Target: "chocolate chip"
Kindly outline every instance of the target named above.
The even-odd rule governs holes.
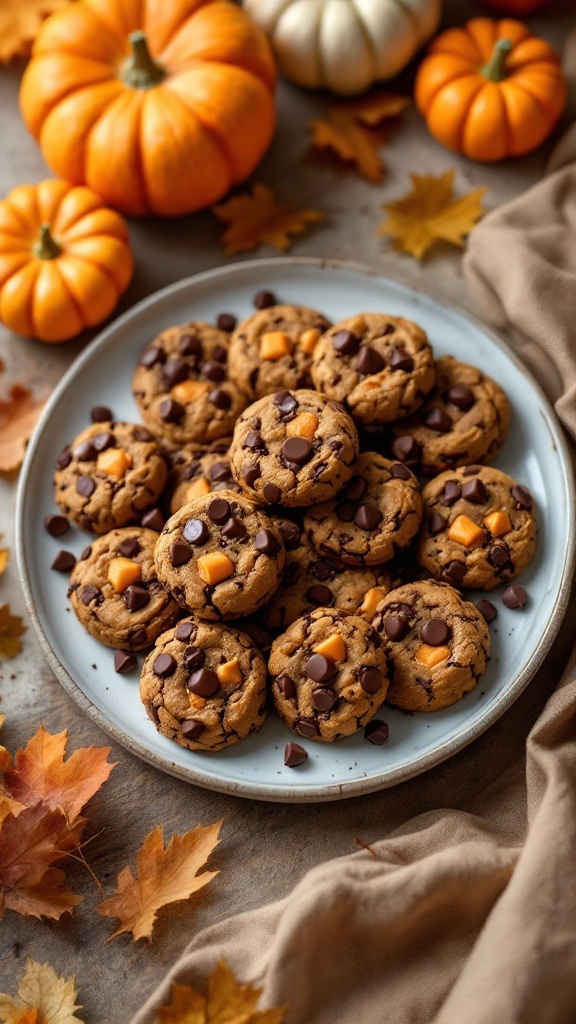
[[[255,294],[253,298],[253,303],[256,308],[260,310],[276,305],[277,303],[276,297],[274,293],[270,291],[263,290]]]
[[[188,545],[180,542],[174,542],[170,547],[169,557],[172,567],[178,567],[188,563],[192,557],[192,551]]]
[[[510,609],[523,609],[527,603],[528,597],[526,590],[521,585],[515,584],[511,584],[504,592],[502,600],[505,605]]]
[[[206,668],[201,668],[190,675],[187,684],[189,690],[199,696],[204,698],[208,698],[214,695],[220,689],[220,681],[217,674],[214,670]]]
[[[227,462],[217,462],[211,466],[208,472],[210,479],[214,482],[220,482],[229,480],[231,477],[231,473],[230,464]]]
[[[149,642],[147,636],[146,630],[143,628],[137,630],[130,633],[129,638],[130,642],[133,647],[141,647],[146,646]]]
[[[303,466],[310,458],[312,453],[312,448],[310,444],[306,439],[299,437],[289,437],[284,442],[282,448],[282,455],[287,463],[292,463],[299,467]]]
[[[280,501],[282,493],[278,486],[268,481],[263,488],[263,495],[266,501],[270,503],[276,503]]]
[[[232,399],[229,393],[220,388],[218,388],[209,392],[208,396],[208,400],[220,410],[226,410],[230,408],[232,403]]]
[[[334,350],[343,355],[352,355],[358,352],[360,345],[360,339],[352,332],[348,330],[341,330],[332,336],[332,343]]]
[[[189,374],[189,365],[185,360],[179,357],[168,359],[162,370],[162,381],[166,389],[170,389],[188,378]]]
[[[231,509],[229,504],[225,499],[217,498],[212,500],[207,510],[208,515],[211,521],[217,524],[222,524],[227,521],[231,514]]]
[[[79,461],[94,461],[97,457],[97,451],[93,443],[92,439],[82,442],[73,449],[73,456]]]
[[[261,529],[256,535],[254,539],[254,546],[259,553],[272,557],[277,553],[279,546],[277,539],[271,532],[265,529]]]
[[[95,586],[91,584],[87,584],[80,589],[79,593],[79,597],[82,602],[86,606],[90,604],[92,600],[99,599],[101,598],[101,591]]]
[[[95,481],[89,476],[82,475],[77,478],[76,487],[77,492],[82,496],[87,498],[91,496],[96,487]]]
[[[81,553],[80,558],[81,561],[87,560],[90,556],[92,552],[92,545],[87,545],[89,546],[85,547]]]
[[[476,504],[480,504],[486,501],[488,494],[485,484],[477,476],[475,478],[465,483],[462,488],[462,497],[472,503]]]
[[[420,631],[420,639],[426,644],[436,647],[443,646],[451,636],[451,629],[444,619],[437,618],[432,618],[425,622]]]
[[[350,502],[344,502],[336,506],[335,511],[337,518],[342,522],[351,522],[354,518],[356,511],[356,506]]]
[[[400,463],[394,463],[390,468],[391,477],[399,479],[408,480],[412,478],[411,472],[404,466]]]
[[[107,407],[103,406],[96,406],[91,409],[90,416],[93,423],[111,421],[113,417],[111,410]]]
[[[284,754],[284,765],[293,768],[305,762],[308,757],[307,751],[300,745],[294,742],[290,742],[286,744]],[[314,727],[314,735],[316,731]]]
[[[82,529],[87,530],[91,530],[93,525],[93,520],[88,514],[82,513],[79,517],[79,524]]]
[[[360,373],[364,375],[372,375],[381,371],[385,365],[385,361],[381,354],[376,350],[369,346],[363,346],[360,350],[353,364],[355,369]]]
[[[56,461],[56,469],[61,470],[68,466],[72,460],[72,454],[70,446],[66,446],[60,453]]]
[[[261,475],[259,464],[249,464],[242,468],[242,476],[248,486],[252,488]]]
[[[163,349],[156,346],[148,346],[143,352],[140,358],[140,365],[141,365],[149,369],[159,363],[164,363],[166,359],[166,355]]]
[[[527,488],[521,485],[516,484],[511,489],[511,495],[516,503],[517,509],[530,509],[532,505],[533,501],[531,494]]]
[[[431,535],[435,535],[443,531],[447,526],[447,522],[446,518],[436,511],[433,511],[428,518],[428,530]]]
[[[225,364],[227,363],[228,355],[228,351],[225,347],[221,345],[217,345],[212,351],[212,359],[217,361],[218,363]]]
[[[118,549],[120,555],[127,558],[134,558],[141,550],[141,545],[136,537],[130,537],[121,542]]]
[[[377,746],[384,745],[387,741],[389,737],[389,729],[386,723],[383,720],[373,719],[365,725],[364,734],[364,738],[369,742]]]
[[[190,333],[186,333],[181,338],[178,344],[178,350],[181,355],[191,357],[191,356],[200,357],[203,351],[202,344],[199,338],[195,335]]]
[[[180,623],[176,626],[175,633],[175,638],[181,641],[185,642],[189,640],[194,630],[193,623],[184,621]]]
[[[448,402],[454,405],[461,411],[467,411],[475,403],[475,397],[470,387],[463,385],[455,385],[446,392],[445,398]]]
[[[461,583],[467,572],[466,564],[458,560],[452,560],[444,570],[444,576],[454,583]]]
[[[194,719],[187,719],[181,722],[181,734],[184,739],[195,741],[198,739],[204,730],[204,725],[200,720]]]
[[[165,524],[165,520],[164,516],[159,508],[149,509],[141,518],[141,525],[146,528],[153,530],[160,533]]]
[[[353,476],[346,485],[344,489],[344,493],[347,499],[352,502],[356,502],[362,499],[367,489],[367,482],[361,477],[357,476]]]
[[[245,537],[247,533],[247,530],[241,520],[235,517],[230,517],[225,523],[221,530],[222,536],[228,539],[239,539]]]
[[[69,527],[69,521],[64,515],[53,514],[46,517],[44,521],[44,525],[47,532],[53,537],[59,537],[68,531]]]
[[[393,642],[399,642],[406,636],[410,628],[409,624],[404,617],[393,615],[388,615],[383,622],[383,627],[387,637]]]
[[[414,360],[405,349],[398,347],[394,347],[389,358],[389,365],[392,370],[401,370],[409,373],[413,371],[414,367]]]
[[[311,604],[322,607],[329,607],[333,604],[334,600],[332,593],[328,587],[320,584],[311,587],[305,592],[305,597]]]
[[[462,492],[460,484],[455,481],[447,481],[442,494],[440,497],[440,501],[445,505],[450,507],[456,503],[460,499]]]
[[[332,658],[318,654],[314,654],[307,660],[305,669],[308,676],[316,682],[325,682],[335,676],[338,671],[336,664]]]
[[[422,447],[418,441],[410,435],[402,435],[395,438],[391,445],[394,456],[401,462],[406,463],[411,463],[419,461],[422,455]]]
[[[183,661],[183,665],[187,672],[191,673],[200,669],[204,666],[206,654],[204,650],[194,646],[190,646],[184,651],[182,661]]]
[[[182,531],[183,538],[190,544],[197,546],[205,543],[209,536],[209,531],[207,527],[202,521],[195,519],[189,519],[186,523]]]
[[[233,331],[236,325],[237,321],[236,317],[229,313],[221,313],[217,316],[216,323],[218,329],[229,333]]]
[[[137,664],[137,660],[134,655],[122,650],[116,650],[114,653],[114,660],[113,658],[114,669],[116,673],[123,674],[133,671]]]
[[[151,703],[147,702],[145,705],[145,709],[148,716],[151,721],[158,727],[160,721],[157,709]]]
[[[143,443],[147,443],[152,442],[155,440],[153,436],[148,429],[140,425],[136,425],[133,429],[132,434],[133,438],[137,441]]]
[[[428,428],[441,433],[445,433],[451,430],[452,424],[452,420],[449,414],[443,409],[439,407],[434,407],[428,412],[424,418],[424,423]]]
[[[116,446],[116,437],[110,432],[106,432],[93,436],[92,440],[95,448],[99,452],[105,451],[107,449]]]
[[[481,599],[476,606],[488,624],[490,623],[497,617],[497,609],[491,602],[485,599]]]
[[[362,529],[370,531],[374,530],[379,524],[382,518],[382,514],[378,508],[369,504],[365,504],[358,507],[354,516],[354,521],[355,525]]]
[[[509,562],[510,558],[509,552],[506,546],[502,544],[498,544],[493,546],[489,549],[488,556],[489,562],[496,568],[501,568]]]
[[[319,728],[315,720],[310,718],[299,718],[296,722],[296,727],[299,732],[306,737],[313,737],[319,734]]]
[[[153,670],[155,675],[161,678],[165,678],[171,676],[177,670],[177,661],[169,654],[163,653],[156,657],[153,663]]]
[[[334,705],[336,700],[336,695],[328,689],[320,688],[312,691],[312,703],[316,709],[322,712],[330,711]]]
[[[292,679],[287,674],[282,674],[276,678],[276,684],[280,692],[284,698],[289,699],[295,695],[296,691],[296,687]]]
[[[243,449],[247,449],[255,451],[259,451],[266,452],[266,446],[260,433],[253,431],[249,431],[246,435],[242,447]]]
[[[76,559],[73,553],[65,550],[61,550],[54,559],[51,566],[52,569],[60,572],[67,573],[73,569],[76,563]]]
[[[150,596],[147,590],[142,586],[135,584],[128,586],[124,592],[123,597],[126,607],[132,612],[139,610],[147,605],[150,600]]]
[[[182,418],[185,414],[185,408],[181,403],[171,399],[165,399],[161,401],[158,409],[159,415],[163,422],[169,423],[176,422]]]
[[[323,581],[334,578],[335,575],[338,570],[336,563],[328,561],[324,559],[319,559],[311,565],[311,571],[316,578]]]
[[[277,525],[283,541],[285,549],[289,551],[296,549],[300,544],[300,530],[297,524],[289,521],[283,521]]]
[[[220,382],[226,378],[226,371],[224,367],[220,362],[213,360],[209,360],[201,366],[201,374],[208,379],[214,382]]]
[[[365,692],[370,693],[374,693],[381,688],[384,680],[383,674],[378,668],[372,667],[366,667],[361,669],[359,677],[361,685]]]

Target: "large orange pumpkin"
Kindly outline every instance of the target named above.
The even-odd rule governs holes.
[[[29,130],[39,140],[45,160],[56,173],[74,183],[87,183],[111,205],[128,214],[177,216],[212,204],[253,171],[271,141],[275,120],[273,94],[275,71],[268,40],[241,9],[226,0],[75,0],[47,20],[39,32],[21,87],[21,109]]]
[[[532,35],[526,25],[514,20],[493,21],[486,18],[475,18],[460,28],[450,28],[434,40],[418,71],[415,89],[416,102],[426,121],[431,134],[448,148],[479,161],[495,161],[528,153],[542,143],[553,129],[565,106],[567,91],[558,56],[549,43]]]

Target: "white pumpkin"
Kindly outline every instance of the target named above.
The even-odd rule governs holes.
[[[441,0],[244,0],[245,10],[270,39],[281,69],[286,77],[300,85],[312,88],[324,87],[338,94],[353,95],[366,91],[375,82],[391,78],[401,71],[425,41],[433,35],[438,25],[441,12]]]

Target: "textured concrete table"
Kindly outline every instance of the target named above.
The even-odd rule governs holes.
[[[378,794],[342,803],[298,807],[251,802],[203,791],[158,772],[116,746],[111,755],[119,763],[101,794],[92,801],[87,836],[98,834],[86,853],[107,894],[112,890],[119,869],[131,862],[147,832],[161,822],[166,836],[224,817],[222,844],[210,862],[222,874],[200,897],[160,916],[151,945],[124,937],[107,944],[113,923],[92,913],[100,899],[97,889],[82,868],[71,863],[67,870],[73,890],[87,895],[73,915],[54,925],[6,913],[0,931],[0,991],[13,991],[27,955],[52,964],[61,973],[76,975],[87,1024],[121,1024],[141,1004],[191,937],[205,924],[285,895],[307,869],[328,858],[350,852],[357,836],[368,842],[382,837],[416,813],[440,806],[468,808],[475,794],[500,777],[520,755],[529,729],[547,697],[547,673],[543,674],[491,731],[453,759],[424,776]],[[474,310],[462,278],[460,253],[446,246],[422,265],[397,255],[375,232],[382,203],[406,192],[409,172],[440,172],[456,165],[459,190],[488,185],[487,206],[491,209],[529,187],[544,171],[546,152],[492,168],[456,159],[428,136],[415,110],[408,111],[385,154],[388,170],[383,184],[377,187],[307,156],[307,122],[323,110],[327,98],[279,86],[279,125],[275,141],[256,178],[274,186],[282,197],[326,210],[326,221],[294,244],[291,254],[360,260],[415,287],[430,290]],[[83,715],[54,678],[30,629],[24,637],[24,652],[14,661],[0,663],[0,709],[8,715],[2,740],[12,750],[25,743],[41,722],[53,733],[68,728],[70,747],[107,744],[107,737]],[[218,240],[220,227],[210,212],[174,222],[132,222],[131,229],[137,272],[121,309],[170,282],[226,262]],[[27,134],[18,115],[17,96],[21,69],[0,69],[0,195],[18,183],[39,181],[47,173],[35,143]],[[54,348],[19,339],[0,328],[0,356],[7,366],[3,386],[11,379],[27,382],[39,394],[56,382],[86,341]],[[555,5],[555,15],[532,23],[559,47],[575,20],[572,0]],[[12,545],[15,486],[0,480],[0,531]],[[14,557],[0,583],[0,603],[9,600],[15,612],[24,613]],[[461,0],[446,4],[452,22],[481,12],[479,5]],[[275,257],[267,249],[254,255]]]

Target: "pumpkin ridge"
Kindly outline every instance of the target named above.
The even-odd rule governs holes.
[[[25,307],[25,315],[26,321],[30,328],[28,332],[28,336],[37,336],[36,327],[33,314],[34,295],[39,275],[40,269],[38,261],[34,259],[33,254],[31,254],[31,261],[24,266],[31,268],[28,273],[29,281],[26,282],[27,295],[27,299]]]
[[[470,99],[467,107],[465,116],[463,117],[458,136],[458,144],[460,151],[464,151],[464,142],[466,130],[466,126],[469,113],[472,106],[480,92],[483,90],[485,84],[479,77],[478,82],[478,87],[475,93]]]
[[[356,13],[359,26],[365,42],[371,55],[372,62],[371,77],[377,74],[378,62],[375,46],[363,17],[362,11],[356,5],[355,0],[352,0],[352,5]],[[398,0],[398,5],[404,10],[403,2]]]
[[[67,259],[91,265],[99,269],[109,282],[119,291],[118,283],[112,275],[107,267],[97,259],[89,258],[87,256],[77,255],[73,252],[65,251],[64,254]],[[122,244],[117,237],[104,234],[92,235],[89,238],[93,241],[99,239],[111,239]]]
[[[139,90],[131,90],[126,86],[123,91],[101,111],[85,136],[84,145],[84,165],[83,172],[84,182],[88,183],[88,161],[90,152],[92,135],[96,130],[101,120],[108,115],[111,106],[126,92],[132,92],[138,96]],[[152,211],[142,158],[142,146],[138,144],[134,155],[139,183],[147,215],[150,215]],[[136,135],[140,138],[143,103],[139,105]],[[93,190],[98,191],[94,186]]]
[[[82,330],[87,329],[88,325],[83,312],[76,298],[72,292],[65,277],[61,272],[56,261],[55,265],[63,288],[82,325]]]

